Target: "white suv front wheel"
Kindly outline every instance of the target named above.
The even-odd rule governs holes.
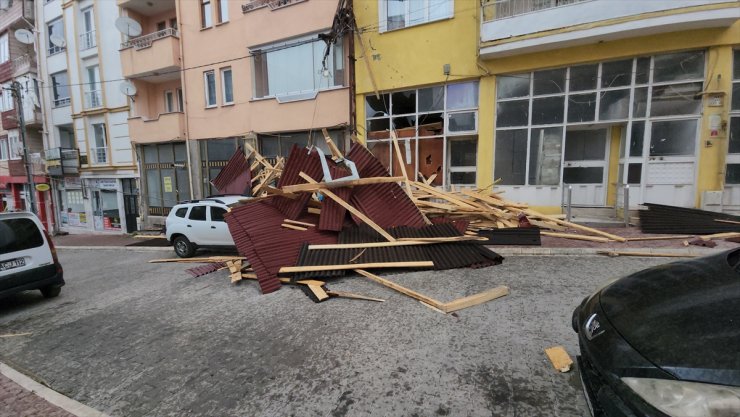
[[[182,258],[188,258],[192,257],[195,253],[196,249],[195,245],[188,240],[185,236],[178,236],[174,241],[174,249],[177,255]]]

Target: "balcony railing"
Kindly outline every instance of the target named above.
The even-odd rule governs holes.
[[[94,108],[102,106],[102,99],[101,90],[91,91],[85,92],[85,108]]]
[[[64,51],[66,49],[63,47],[61,47],[53,44],[48,47],[47,55],[50,56],[55,55]]]
[[[108,160],[107,156],[107,147],[91,147],[90,149],[92,156],[92,164],[95,165],[107,164]]]
[[[483,9],[483,16],[484,22],[502,19],[519,15],[581,2],[590,0],[488,0],[482,5]]]
[[[309,0],[253,0],[246,4],[242,5],[242,12],[245,13],[265,7],[269,7],[271,11],[274,10],[285,7],[304,2]]]
[[[26,54],[13,59],[12,61],[12,67],[14,74],[21,70],[27,68],[31,68],[33,61],[34,61],[30,55]]]
[[[66,174],[78,174],[80,165],[79,150],[72,148],[66,148],[58,147],[56,148],[46,149],[44,152],[46,162],[47,172],[53,176],[63,176]]]
[[[84,33],[80,35],[80,50],[85,50],[90,49],[96,46],[96,41],[95,30],[91,30],[91,31]]]
[[[65,98],[58,98],[53,100],[53,107],[56,108],[61,107],[68,106],[71,104],[71,100],[69,96]]]
[[[132,47],[139,49],[145,48],[151,46],[154,41],[164,38],[169,36],[178,37],[179,34],[177,29],[173,28],[167,28],[162,30],[128,40],[129,41],[121,43],[121,49],[124,49]]]

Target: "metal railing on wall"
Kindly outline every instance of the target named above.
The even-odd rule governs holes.
[[[489,0],[482,3],[484,21],[492,21],[511,17],[537,11],[558,7],[591,0]]]
[[[139,49],[145,48],[151,46],[154,41],[170,36],[175,37],[179,36],[178,30],[174,28],[167,28],[162,30],[145,35],[130,39],[128,41],[121,43],[121,49],[124,49],[132,47]]]

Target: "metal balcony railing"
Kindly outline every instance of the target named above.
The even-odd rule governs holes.
[[[274,10],[296,4],[304,2],[309,0],[253,0],[246,4],[242,5],[242,12],[245,13],[264,7],[268,7],[272,10]]]
[[[558,7],[591,0],[486,0],[482,6],[483,10],[483,18],[484,22],[498,20],[537,11]]]
[[[102,106],[102,99],[101,90],[91,91],[85,92],[85,108],[94,108]]]
[[[11,63],[13,71],[16,72],[26,67],[30,68],[33,61],[30,55],[26,54],[13,59]]]
[[[80,50],[85,50],[90,49],[96,46],[96,41],[95,30],[91,30],[91,31],[84,33],[80,35]]]
[[[92,156],[92,164],[96,165],[107,164],[108,160],[107,156],[107,147],[91,147],[90,149]]]
[[[145,48],[151,46],[154,41],[170,36],[175,37],[179,36],[178,30],[174,28],[167,28],[162,30],[145,35],[130,39],[128,41],[121,44],[121,49],[124,49],[132,47],[139,49]]]
[[[55,55],[64,51],[65,49],[66,48],[54,45],[49,45],[47,55],[50,56]]]
[[[65,98],[58,98],[53,100],[53,107],[55,108],[59,107],[68,106],[71,104],[71,100],[69,96]]]

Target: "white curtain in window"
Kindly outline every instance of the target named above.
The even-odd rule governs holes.
[[[314,75],[313,43],[307,44],[267,53],[267,58],[268,74],[269,72],[268,83],[269,95],[279,96],[306,91],[310,91],[314,89]]]
[[[0,63],[8,61],[10,59],[9,54],[9,52],[8,33],[6,33],[1,36],[0,37]]]
[[[8,133],[9,149],[9,153],[10,151],[9,159],[21,159],[23,152],[23,147],[17,131],[12,131]]]

